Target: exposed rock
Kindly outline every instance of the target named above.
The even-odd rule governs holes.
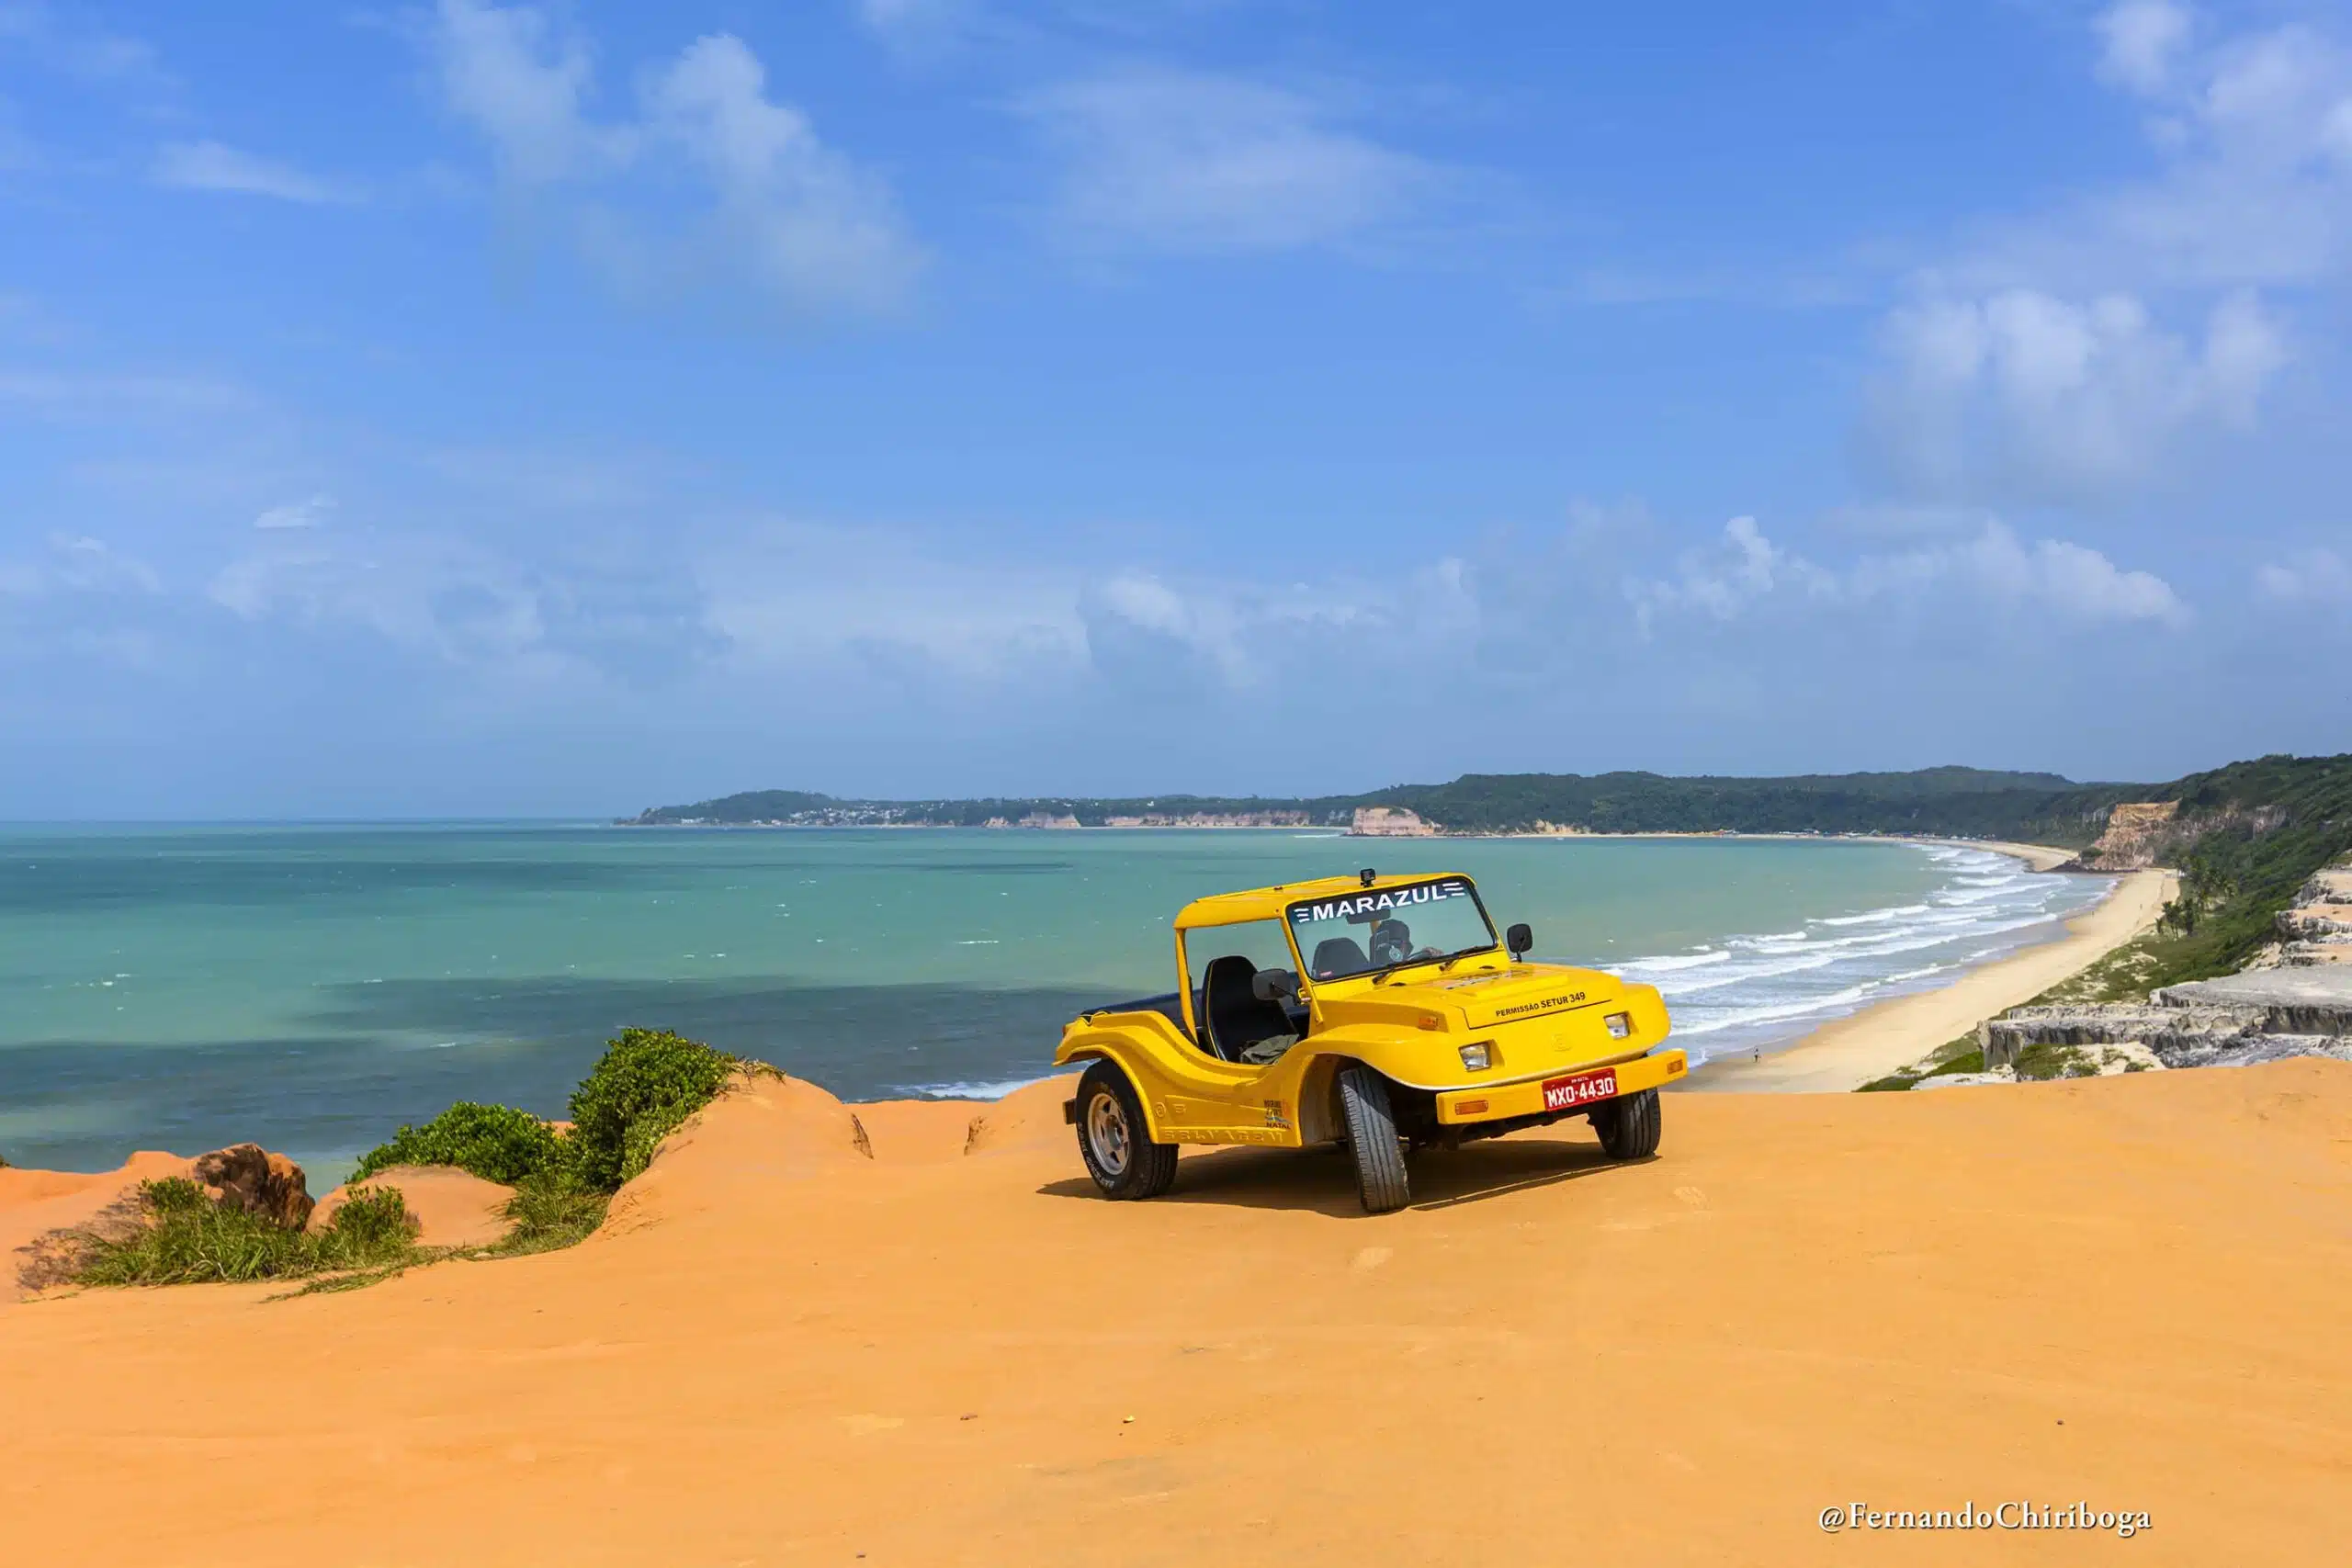
[[[1436,835],[1436,829],[1411,810],[1390,807],[1365,807],[1354,809],[1351,834],[1357,836],[1380,837],[1427,837]]]
[[[2082,859],[2102,871],[2146,868],[2153,865],[2165,836],[2165,831],[2178,811],[2178,802],[2124,803],[2112,806],[2102,835]]]
[[[2352,967],[2258,970],[2164,988],[2150,1002],[2021,1007],[1979,1026],[1987,1065],[2014,1064],[2024,1050],[2035,1045],[2145,1051],[2165,1067],[2244,1065],[2296,1055],[2319,1055],[2352,1059]]]
[[[2259,1029],[2274,1034],[2352,1034],[2352,966],[2331,965],[2252,971],[2166,987],[2157,992],[2154,1000],[2168,1007],[2189,1008],[2215,1006],[2254,1010],[2260,1014]]]
[[[2012,1070],[2000,1069],[1976,1073],[1941,1074],[1923,1078],[1914,1086],[1914,1090],[1937,1089],[1993,1084],[2008,1084],[2018,1082],[2017,1076]]]
[[[300,1229],[307,1222],[315,1204],[306,1190],[306,1179],[301,1168],[284,1156],[269,1153],[254,1144],[244,1143],[198,1156],[191,1165],[190,1176],[219,1204],[266,1217],[288,1228]]]
[[[2280,940],[2270,954],[2279,966],[2297,967],[2352,964],[2352,867],[2334,866],[2318,871],[2301,887],[2292,905],[2279,915],[2276,923]]]

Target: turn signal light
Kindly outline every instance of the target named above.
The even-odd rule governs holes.
[[[1417,1019],[1417,1029],[1427,1032],[1442,1031],[1445,1026],[1445,1021],[1442,1015],[1423,1014]]]
[[[1453,1108],[1457,1115],[1472,1115],[1485,1113],[1488,1108],[1488,1101],[1482,1100],[1458,1101]]]
[[[1634,1032],[1630,1013],[1621,1011],[1606,1015],[1603,1021],[1611,1036],[1619,1039],[1625,1039]]]

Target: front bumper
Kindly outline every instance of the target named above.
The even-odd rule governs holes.
[[[1517,1081],[1440,1092],[1436,1097],[1437,1121],[1442,1125],[1461,1125],[1549,1114],[1563,1116],[1580,1114],[1612,1097],[1582,1101],[1565,1110],[1547,1111],[1544,1083],[1606,1070],[1616,1074],[1615,1099],[1679,1079],[1689,1071],[1686,1053],[1675,1047],[1604,1068],[1576,1069]]]

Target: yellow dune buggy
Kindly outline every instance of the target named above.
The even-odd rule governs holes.
[[[1355,875],[1221,895],[1189,903],[1174,921],[1179,990],[1088,1011],[1067,1026],[1054,1058],[1057,1066],[1086,1065],[1077,1095],[1064,1108],[1098,1190],[1114,1200],[1156,1197],[1170,1186],[1180,1145],[1342,1145],[1351,1153],[1365,1211],[1385,1213],[1408,1201],[1407,1154],[1577,1117],[1589,1118],[1611,1158],[1648,1157],[1660,1139],[1659,1088],[1687,1072],[1685,1054],[1662,1047],[1670,1021],[1657,990],[1590,970],[1526,961],[1533,938],[1524,924],[1499,939],[1471,879],[1464,875],[1382,876],[1368,869]]]

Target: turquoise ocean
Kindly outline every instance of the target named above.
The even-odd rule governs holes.
[[[1170,917],[1197,895],[1357,870],[1469,872],[1498,923],[1532,923],[1538,956],[1598,965],[1660,987],[1694,1058],[1771,1049],[1829,1018],[2047,937],[2108,889],[2101,878],[2030,874],[2014,860],[1973,849],[1884,841],[1579,839],[1384,840],[1285,830],[633,829],[585,825],[0,829],[0,1156],[17,1165],[98,1170],[143,1147],[188,1152],[254,1138],[330,1177],[401,1122],[424,1120],[457,1098],[502,1101],[553,1116],[607,1036],[624,1025],[664,1026],[775,1064],[854,1100],[920,1095],[991,1097],[1046,1074],[1061,1024],[1084,1007],[1175,987]]]

